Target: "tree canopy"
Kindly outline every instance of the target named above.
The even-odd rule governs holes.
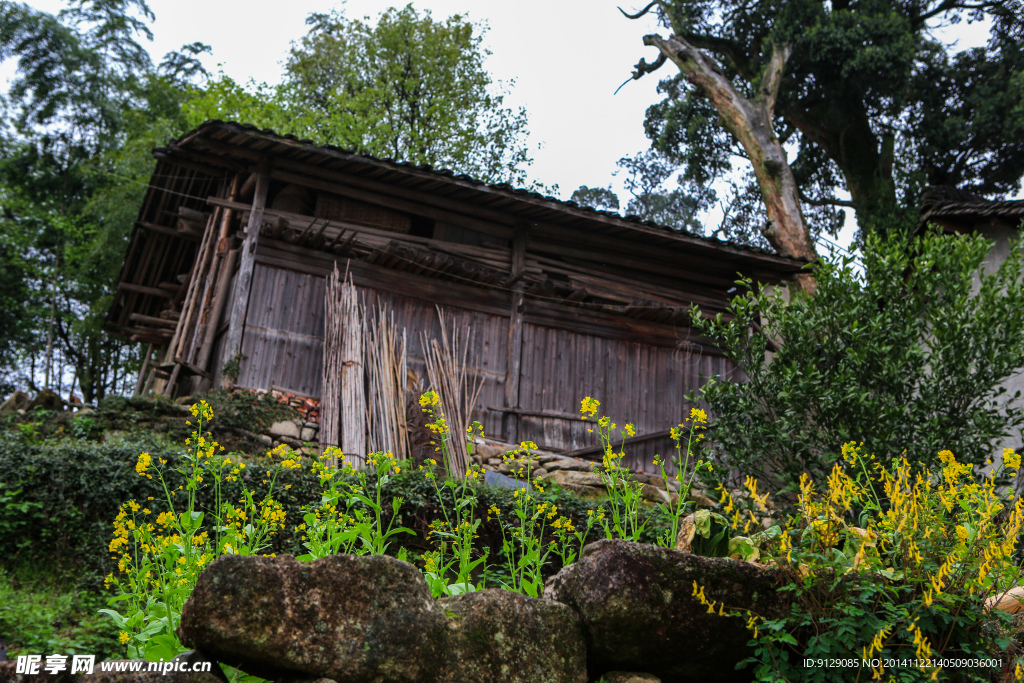
[[[380,157],[449,169],[491,182],[527,183],[526,168],[531,162],[525,142],[527,123],[525,111],[504,107],[504,95],[483,66],[488,52],[482,45],[484,31],[457,14],[442,21],[408,6],[384,10],[373,24],[347,17],[341,11],[309,15],[307,35],[293,45],[281,86],[258,86],[251,91],[224,77],[210,85],[205,95],[189,105],[191,122],[197,123],[210,118],[235,118],[286,133]]]
[[[21,367],[21,381],[32,387],[35,367],[45,367],[48,376],[59,374],[59,365],[71,367],[88,402],[123,383],[126,371],[139,354],[136,345],[104,335],[101,328],[122,263],[124,247],[153,164],[150,149],[185,129],[179,106],[191,90],[190,79],[202,72],[195,55],[207,48],[196,42],[168,55],[158,67],[139,41],[151,38],[147,23],[154,17],[143,0],[75,0],[56,16],[17,3],[0,1],[0,59],[14,59],[17,71],[6,97],[5,125],[0,131],[0,250],[6,284],[0,304],[0,318],[18,321],[0,331],[0,346],[5,347],[0,370],[9,383],[12,372]]]
[[[768,124],[785,150],[807,226],[812,233],[837,231],[842,207],[854,209],[861,230],[880,230],[916,204],[918,193],[927,184],[955,185],[991,197],[1019,191],[1024,170],[1024,6],[1020,0],[912,0],[897,3],[886,0],[756,0],[737,5],[716,0],[657,0],[646,9],[655,11],[672,36],[647,35],[644,42],[660,50],[654,61],[641,60],[633,74],[637,79],[673,59],[681,70],[659,84],[665,99],[648,110],[645,125],[654,150],[666,166],[678,168],[683,186],[706,207],[717,199],[705,188],[731,171],[737,158],[757,172],[759,154],[743,143],[744,128]],[[763,212],[749,210],[751,202],[766,201],[764,182],[759,175],[740,182],[732,199],[737,202],[728,231],[764,233]],[[962,49],[940,38],[940,27],[985,21],[991,28],[986,46]],[[730,126],[729,102],[741,97],[750,105],[771,100],[770,116],[761,124],[749,121]],[[722,94],[731,88],[733,100]]]
[[[211,80],[198,59],[210,47],[191,42],[154,64],[145,46],[154,17],[145,0],[68,0],[66,9],[53,15],[22,3],[0,0],[0,60],[15,63],[15,76],[0,106],[0,386],[34,386],[39,374],[46,374],[59,389],[63,368],[74,375],[87,403],[123,388],[140,361],[139,345],[105,335],[101,327],[113,296],[128,239],[155,162],[150,151],[210,118],[231,118],[385,158],[447,168],[493,182],[526,183],[526,112],[505,107],[501,88],[484,69],[483,30],[457,15],[441,21],[408,7],[383,11],[375,23],[348,19],[340,12],[310,15],[308,35],[293,45],[280,86],[243,87],[224,75]]]

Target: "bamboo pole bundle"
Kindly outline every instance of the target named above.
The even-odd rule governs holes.
[[[364,311],[366,323],[366,341],[364,349],[368,392],[367,428],[370,452],[391,451],[400,459],[410,457],[406,411],[405,390],[407,379],[406,333],[404,327],[399,334],[393,311],[389,313],[381,303],[374,316]]]
[[[329,446],[339,446],[339,432],[341,385],[342,320],[339,303],[341,286],[341,278],[336,262],[333,271],[327,278],[325,302],[325,322],[319,439],[319,444],[321,455]]]
[[[451,462],[446,464],[452,477],[463,477],[468,468],[469,462],[466,437],[475,404],[483,385],[482,375],[470,381],[467,363],[472,334],[468,327],[459,330],[453,320],[451,341],[447,333],[447,320],[441,308],[437,307],[441,330],[441,340],[427,339],[426,335],[421,336],[426,368],[431,387],[439,396],[442,412],[450,431]]]
[[[341,286],[340,311],[342,318],[341,377],[341,395],[340,446],[349,462],[360,465],[364,463],[366,454],[366,425],[365,368],[363,352],[363,317],[358,293],[349,274]]]

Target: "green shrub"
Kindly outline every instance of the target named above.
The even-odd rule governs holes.
[[[956,443],[961,460],[979,466],[992,457],[997,440],[1008,434],[1019,435],[1024,416],[998,384],[1024,365],[1024,264],[1018,244],[996,273],[975,279],[991,245],[981,236],[945,235],[930,231],[914,239],[868,237],[861,272],[848,259],[815,267],[816,294],[797,293],[786,303],[781,291],[757,291],[749,280],[741,284],[748,290],[732,300],[726,314],[705,320],[695,306],[694,326],[717,344],[748,378],[744,383],[714,377],[691,399],[706,402],[713,416],[712,445],[721,460],[742,473],[758,477],[773,491],[795,495],[802,472],[821,482],[837,458],[836,445],[856,441],[886,461],[903,453],[914,466],[930,468],[940,450]]]
[[[719,613],[744,617],[753,635],[753,655],[749,660],[759,681],[955,680],[960,681],[1004,680],[1000,673],[1017,665],[1015,681],[1022,671],[1011,645],[1013,616],[990,605],[1004,596],[1021,582],[1022,572],[1012,559],[1024,526],[1024,498],[997,490],[997,474],[1004,469],[1016,476],[1022,457],[1006,448],[1001,467],[978,483],[970,466],[959,462],[951,451],[940,451],[938,465],[918,474],[905,458],[882,461],[848,442],[820,493],[808,476],[801,481],[796,513],[778,533],[761,543],[762,556],[770,559],[784,578],[781,588],[793,597],[790,614],[766,616],[707,601],[700,586],[694,583],[694,596]],[[806,666],[806,659],[845,663],[839,667]]]
[[[52,567],[34,569],[23,565],[11,570],[0,570],[0,632],[6,640],[10,658],[20,654],[38,654],[58,652],[64,654],[96,654],[101,661],[122,651],[117,642],[117,631],[105,616],[97,612],[105,603],[105,597],[76,584],[75,580],[53,571]]]

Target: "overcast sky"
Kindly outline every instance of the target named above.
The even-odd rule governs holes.
[[[627,199],[621,177],[615,177],[617,161],[649,147],[642,128],[646,108],[660,99],[656,91],[659,73],[630,83],[614,94],[641,56],[652,57],[657,52],[642,45],[642,35],[659,30],[651,18],[632,21],[622,16],[613,0],[419,0],[413,6],[429,10],[438,21],[457,13],[488,27],[484,43],[492,53],[486,64],[493,77],[511,87],[507,104],[525,107],[529,116],[530,144],[535,162],[529,175],[548,185],[557,184],[564,200],[579,186],[613,186],[624,206]],[[289,2],[229,2],[225,0],[148,0],[156,17],[151,51],[155,61],[184,44],[199,41],[212,45],[213,53],[203,61],[212,74],[220,70],[238,82],[278,83],[290,44],[306,33],[305,19],[311,12],[325,12],[343,6],[349,17],[370,17],[371,23],[382,10],[394,3],[370,0],[293,0]],[[955,30],[963,35],[964,43],[976,44],[986,36],[983,27],[962,25]],[[47,12],[57,12],[65,6],[60,0],[32,0],[29,4]],[[838,242],[848,246],[854,233],[850,219]],[[626,0],[622,7],[635,10],[634,4]]]

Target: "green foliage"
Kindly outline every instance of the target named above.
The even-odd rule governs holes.
[[[839,3],[820,0],[759,0],[736,7],[720,0],[671,0],[658,5],[662,24],[716,61],[741,95],[756,98],[775,46],[791,46],[774,112],[777,137],[798,151],[791,165],[804,198],[803,210],[812,233],[833,232],[842,221],[841,206],[853,206],[862,230],[884,231],[902,206],[913,207],[923,183],[967,186],[981,194],[1000,195],[1020,189],[1024,165],[1024,91],[1015,86],[1024,71],[1024,7],[1019,0],[998,0],[980,5],[961,1],[915,0],[898,4],[884,0],[857,0]],[[658,85],[666,99],[648,109],[645,125],[653,150],[672,168],[679,168],[682,191],[697,199],[714,180],[723,180],[733,173],[737,141],[727,132],[707,95],[676,72]],[[750,175],[735,185],[726,205],[724,232],[754,240],[764,220],[758,188]],[[990,39],[984,47],[957,50],[956,44],[943,42],[934,28],[978,21],[990,21]],[[849,192],[850,203],[838,200],[841,191]]]
[[[9,659],[20,654],[58,653],[67,654],[96,654],[98,660],[113,658],[120,649],[117,645],[116,632],[108,620],[97,612],[104,601],[101,595],[77,585],[68,577],[53,572],[53,567],[46,567],[46,574],[23,565],[10,570],[0,569],[0,631],[6,639]]]
[[[581,186],[571,195],[571,200],[582,206],[598,210],[613,211],[617,211],[620,205],[617,197],[613,191],[609,188],[592,188],[585,186]]]
[[[219,454],[217,442],[207,440],[211,433],[203,431],[214,415],[208,404],[203,400],[190,408],[197,427],[186,442],[188,449],[176,467],[167,468],[168,461],[145,452],[139,455],[134,469],[140,477],[160,483],[160,495],[138,502],[133,499],[121,504],[113,523],[114,531],[108,550],[117,562],[118,574],[110,573],[104,583],[115,588],[118,593],[108,601],[112,608],[100,610],[114,621],[130,658],[143,657],[150,661],[169,660],[186,650],[178,639],[177,630],[183,606],[191,594],[203,566],[224,554],[258,555],[269,549],[272,537],[285,526],[286,513],[273,496],[279,473],[300,467],[296,456],[284,446],[267,455],[282,458],[279,463],[256,465],[267,472],[261,483],[266,487],[262,495],[254,493],[240,476],[247,464]],[[231,503],[224,495],[224,484],[239,482],[241,495]],[[199,491],[207,491],[212,497],[212,505],[201,505]],[[181,484],[175,489],[169,474],[173,473]]]
[[[0,298],[0,316],[17,315],[17,323],[4,329],[0,342],[13,341],[12,353],[2,355],[8,365],[38,367],[51,337],[60,355],[73,365],[86,403],[103,398],[109,390],[123,390],[141,359],[136,346],[109,336],[102,329],[137,208],[155,163],[149,150],[184,128],[179,106],[191,87],[187,80],[197,74],[194,55],[205,47],[194,43],[155,68],[140,40],[152,38],[146,23],[154,18],[144,0],[84,0],[53,16],[19,3],[0,1],[0,59],[14,59],[17,70],[6,96],[4,123],[0,131],[0,259],[12,299]],[[15,383],[31,386],[35,378],[23,368]]]
[[[1007,449],[1000,467],[978,484],[970,466],[959,462],[951,451],[941,451],[938,464],[915,476],[912,465],[904,457],[885,460],[866,454],[853,442],[842,446],[843,460],[836,464],[821,495],[807,477],[801,483],[798,510],[785,529],[762,546],[786,580],[792,603],[790,613],[772,617],[719,607],[719,611],[747,618],[755,654],[744,663],[754,665],[757,680],[848,681],[882,678],[887,670],[901,681],[950,680],[995,681],[1011,646],[1013,616],[985,603],[1002,599],[1022,578],[1012,558],[1024,523],[1024,500],[1015,494],[996,491],[1004,467],[1015,477],[1021,456]],[[804,659],[856,660],[860,665],[830,669],[804,666]],[[703,600],[703,590],[695,585],[695,595]],[[971,659],[984,660],[978,663],[956,664]]]
[[[715,377],[694,398],[706,402],[715,418],[711,437],[715,452],[739,472],[762,478],[774,492],[792,494],[803,471],[821,482],[838,457],[834,445],[855,440],[885,459],[904,453],[911,462],[927,468],[947,444],[956,444],[962,460],[979,466],[991,457],[997,438],[1019,432],[1024,416],[999,383],[1020,368],[1024,351],[1024,282],[1020,279],[1024,264],[1018,243],[998,271],[975,279],[991,245],[981,236],[945,236],[931,230],[915,239],[869,237],[864,253],[863,273],[847,260],[816,266],[816,294],[796,293],[788,304],[781,291],[754,291],[752,282],[741,283],[748,290],[732,300],[726,316],[705,319],[694,309],[694,327],[714,341],[748,378],[744,383]]]
[[[525,169],[532,162],[524,143],[527,122],[525,111],[504,107],[504,94],[483,67],[488,52],[482,47],[483,31],[457,14],[439,22],[427,11],[420,13],[411,5],[383,10],[374,26],[339,12],[311,14],[307,21],[311,31],[292,47],[283,84],[275,89],[262,84],[250,91],[224,76],[210,84],[204,93],[187,104],[188,117],[193,126],[211,118],[231,118],[379,157],[445,168],[491,182],[527,183]]]

